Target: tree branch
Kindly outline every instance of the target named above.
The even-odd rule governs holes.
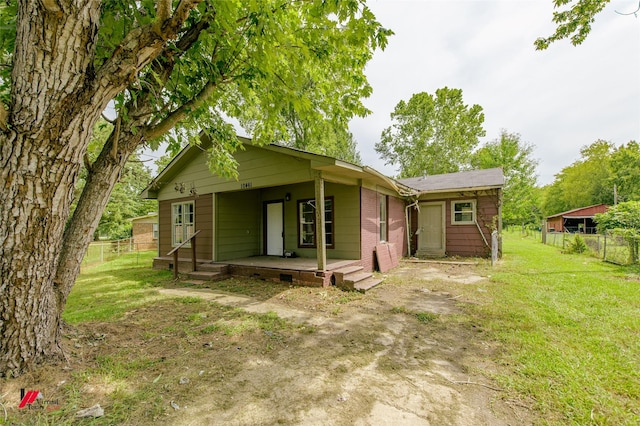
[[[167,40],[174,39],[189,16],[190,11],[198,5],[202,0],[182,0],[171,17],[162,23],[160,34],[156,31],[155,24],[135,28],[128,33],[114,51],[97,72],[96,79],[95,92],[89,95],[100,103],[105,101],[102,99],[110,99],[132,82],[140,70],[160,55],[163,51]]]
[[[143,122],[144,118],[154,113],[149,97],[151,96],[157,99],[161,99],[159,94],[170,78],[175,65],[175,57],[180,56],[191,48],[197,41],[201,33],[210,26],[210,20],[215,17],[215,13],[210,17],[199,21],[183,32],[181,38],[175,42],[175,47],[166,47],[162,53],[152,62],[150,74],[154,74],[146,82],[143,89],[137,89],[138,94],[132,98],[136,99],[136,106],[130,105],[128,109],[131,117],[134,117],[139,126],[144,126]],[[154,124],[153,122],[146,123],[146,128],[154,128],[157,124],[157,120]]]
[[[209,81],[196,96],[172,112],[159,123],[155,126],[147,129],[145,132],[145,139],[148,140],[156,138],[167,132],[171,129],[187,115],[187,113],[203,104],[211,95],[214,91],[219,86],[217,82]]]
[[[116,119],[114,128],[113,133],[114,136],[113,141],[111,152],[111,158],[116,159],[117,159],[118,145],[118,141],[120,137],[120,132],[122,119],[120,114]]]
[[[171,10],[171,0],[158,0],[156,4],[156,21],[154,26],[154,30],[158,33],[158,35],[162,36],[162,27],[165,21],[169,18]]]

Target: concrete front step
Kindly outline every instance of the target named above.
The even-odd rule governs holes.
[[[383,280],[383,279],[376,278],[372,276],[364,280],[358,282],[354,284],[354,290],[363,293],[380,284]]]
[[[334,274],[338,274],[342,276],[348,275],[357,272],[362,271],[364,268],[361,266],[356,265],[352,265],[350,266],[344,267],[333,271]]]
[[[367,274],[362,272],[364,268],[362,266],[352,265],[332,271],[334,275],[335,279],[334,284],[340,287],[352,288],[353,283],[364,278],[357,275],[362,274]],[[372,274],[368,274],[369,277]]]
[[[199,270],[197,271],[193,271],[186,274],[190,279],[194,279],[206,281],[220,281],[225,279],[230,276],[225,272],[217,271],[207,271]]]
[[[229,269],[227,264],[217,263],[203,263],[197,265],[197,270],[199,271],[214,272],[228,273],[228,269]]]
[[[359,272],[352,273],[344,277],[344,282],[354,284],[367,279],[374,275],[370,272],[361,272],[363,271]]]

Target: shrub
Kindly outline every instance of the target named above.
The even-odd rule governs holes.
[[[567,253],[576,253],[580,254],[585,252],[589,249],[588,248],[584,240],[580,235],[576,234],[573,240],[569,245],[566,250]]]

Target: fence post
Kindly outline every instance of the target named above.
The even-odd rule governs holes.
[[[491,234],[491,265],[494,266],[498,259],[499,244],[498,237],[498,233],[495,229]]]

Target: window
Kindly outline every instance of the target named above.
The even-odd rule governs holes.
[[[379,229],[380,242],[386,242],[388,237],[387,216],[387,195],[380,195],[380,205],[379,224],[380,230]]]
[[[458,201],[452,202],[452,224],[475,224],[475,200],[465,200],[463,201]]]
[[[315,200],[312,199],[308,200],[298,200],[299,230],[299,247],[316,247]],[[325,245],[329,248],[334,248],[334,227],[333,204],[333,198],[329,197],[325,199]]]
[[[187,240],[195,231],[195,221],[194,204],[193,200],[188,202],[178,203],[172,204],[172,245],[176,246]],[[190,246],[190,242],[184,246],[186,246],[186,247]]]
[[[152,226],[152,238],[154,239],[158,239],[159,232],[158,223],[153,223]]]

